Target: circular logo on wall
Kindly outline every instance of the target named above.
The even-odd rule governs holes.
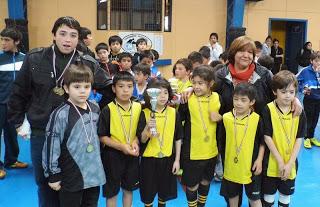
[[[125,35],[122,37],[123,41],[122,47],[124,51],[131,53],[135,53],[137,51],[136,48],[136,41],[141,38],[145,38],[143,39],[147,40],[147,48],[152,48],[152,42],[150,38],[145,35],[138,33],[133,33]]]

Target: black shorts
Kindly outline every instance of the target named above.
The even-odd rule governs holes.
[[[262,180],[262,190],[263,194],[267,194],[271,195],[276,193],[277,191],[277,190],[282,194],[287,195],[291,195],[294,193],[295,187],[295,179],[291,180],[289,179],[285,181],[284,181],[277,177],[272,177],[264,176]]]
[[[183,166],[182,183],[186,185],[188,187],[192,187],[198,184],[203,180],[207,180],[207,181],[211,182],[214,176],[214,171],[216,163],[217,157],[218,156],[215,157],[210,159],[204,160],[186,160],[186,158],[183,162]]]
[[[119,193],[120,187],[125,190],[130,191],[136,190],[139,186],[139,159],[140,158],[126,155],[119,151],[111,148],[104,148],[102,154],[102,160],[104,168],[106,175],[106,183],[103,187],[103,195],[108,198],[111,198],[115,196]]]
[[[243,184],[236,183],[225,179],[223,178],[221,185],[220,194],[221,195],[227,198],[232,198],[239,195],[242,195],[243,191]],[[258,200],[260,199],[261,191],[261,176],[254,176],[252,177],[252,181],[250,184],[246,184],[244,185],[246,194],[249,199],[253,201]]]
[[[158,197],[165,201],[177,198],[177,183],[176,176],[172,172],[172,168],[174,161],[174,157],[172,156],[159,159],[161,158],[145,157],[141,157],[140,170],[140,193],[141,201],[146,204],[152,203],[154,199],[156,194],[158,193]]]

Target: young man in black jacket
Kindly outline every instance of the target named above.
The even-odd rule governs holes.
[[[24,118],[24,114],[26,113],[31,126],[31,156],[34,169],[35,178],[38,189],[39,207],[59,206],[58,193],[48,187],[48,181],[44,176],[42,165],[42,150],[45,139],[45,129],[51,112],[67,99],[63,86],[63,74],[70,64],[76,64],[80,62],[88,66],[92,71],[94,75],[94,82],[93,87],[98,90],[111,90],[111,79],[93,58],[88,55],[81,55],[76,49],[78,41],[80,26],[79,22],[72,17],[60,17],[54,24],[52,31],[54,43],[51,47],[33,49],[27,54],[22,66],[19,74],[13,86],[13,92],[9,101],[9,117],[11,122],[14,123],[18,133],[21,129]]]

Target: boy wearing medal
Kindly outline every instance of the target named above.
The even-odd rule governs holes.
[[[295,180],[297,173],[298,160],[297,159],[301,144],[306,131],[306,118],[303,111],[300,116],[293,116],[291,109],[291,104],[295,97],[298,84],[295,75],[286,70],[282,70],[273,77],[272,84],[272,89],[276,99],[268,104],[263,111],[262,115],[264,126],[264,139],[267,146],[264,157],[264,174],[262,187],[262,191],[264,195],[264,207],[270,207],[274,205],[276,191],[279,191],[279,195],[278,206],[284,207],[288,207],[290,202],[290,197],[294,192],[295,184]]]
[[[252,110],[255,103],[256,92],[254,86],[248,83],[240,83],[234,88],[233,101],[234,107],[232,111],[224,114],[223,117],[223,123],[219,134],[221,142],[221,152],[224,159],[224,173],[221,187],[220,194],[226,198],[230,207],[238,207],[239,203],[239,196],[242,196],[243,186],[244,186],[251,207],[262,207],[260,197],[261,181],[262,163],[264,151],[263,138],[263,125],[259,115]]]
[[[182,183],[187,186],[186,193],[189,207],[197,206],[204,207],[210,187],[210,183],[214,176],[214,170],[218,153],[216,137],[217,122],[221,120],[222,116],[218,113],[221,105],[218,94],[210,91],[214,81],[214,75],[209,66],[201,65],[193,71],[192,80],[193,88],[194,92],[191,96],[186,104],[181,104],[179,107],[179,114],[182,121],[185,121],[184,126],[184,138],[182,148],[182,164],[183,168]]]
[[[73,63],[64,74],[64,88],[69,97],[67,101],[52,112],[46,130],[46,140],[44,144],[42,160],[45,175],[48,179],[48,184],[52,190],[59,191],[60,207],[75,206],[97,206],[99,196],[100,188],[105,182],[105,175],[100,155],[100,144],[97,132],[97,125],[100,111],[98,106],[86,100],[88,99],[91,90],[91,86],[93,82],[93,75],[89,67],[82,64],[75,65]]]
[[[102,144],[103,145],[102,156],[103,163],[107,178],[106,184],[104,187],[104,195],[107,199],[107,206],[112,207],[117,206],[117,196],[121,186],[123,193],[123,207],[131,207],[132,203],[132,191],[138,188],[139,182],[139,171],[138,167],[139,163],[139,142],[136,134],[141,108],[140,103],[131,101],[134,83],[134,78],[129,72],[121,71],[113,76],[113,84],[112,89],[116,96],[113,102],[109,103],[102,111],[99,121],[98,133]]]
[[[141,141],[141,152],[142,156],[140,166],[140,194],[142,202],[145,204],[145,207],[152,207],[154,198],[158,193],[158,207],[166,207],[166,201],[177,198],[177,184],[176,175],[180,168],[180,157],[182,133],[182,127],[180,119],[175,109],[169,106],[168,105],[173,95],[172,90],[168,81],[164,79],[153,79],[148,85],[145,93],[146,107],[141,114],[140,117],[138,129],[138,135]],[[155,89],[153,88],[161,90],[157,99],[155,112],[153,111],[148,94],[146,93],[148,89]],[[156,129],[156,133],[152,133],[154,128]],[[153,112],[154,118],[150,118]]]

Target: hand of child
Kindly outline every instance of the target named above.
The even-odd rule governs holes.
[[[187,103],[189,98],[193,92],[193,88],[191,87],[188,88],[182,92],[181,91],[181,96],[180,101],[182,104]]]
[[[257,161],[256,159],[253,165],[252,170],[253,172],[254,170],[254,175],[260,175],[262,171],[262,161],[257,159]]]
[[[218,121],[222,120],[222,116],[217,112],[210,112],[210,120],[213,122],[220,122]]]
[[[284,164],[283,160],[279,161],[278,162],[278,169],[280,177],[284,176],[283,175],[284,169]]]
[[[132,151],[133,149],[134,156],[139,156],[139,144],[137,142],[133,142],[131,146],[132,146]]]
[[[293,165],[289,163],[288,163],[286,164],[285,164],[283,169],[283,173],[281,177],[281,180],[285,180],[284,181],[288,179],[290,175],[292,168]]]
[[[151,128],[156,128],[156,122],[155,118],[150,118],[150,119],[147,124],[148,128],[149,131]]]
[[[60,186],[61,182],[62,181],[58,181],[58,182],[51,183],[49,182],[48,184],[50,188],[56,191],[59,191],[61,188],[61,184]]]
[[[127,144],[123,144],[122,147],[122,152],[127,155],[130,155],[135,156],[136,152],[134,152],[134,151],[131,145],[130,145],[126,143]]]
[[[173,164],[172,171],[173,174],[177,175],[180,169],[180,161],[179,160],[175,160]]]

